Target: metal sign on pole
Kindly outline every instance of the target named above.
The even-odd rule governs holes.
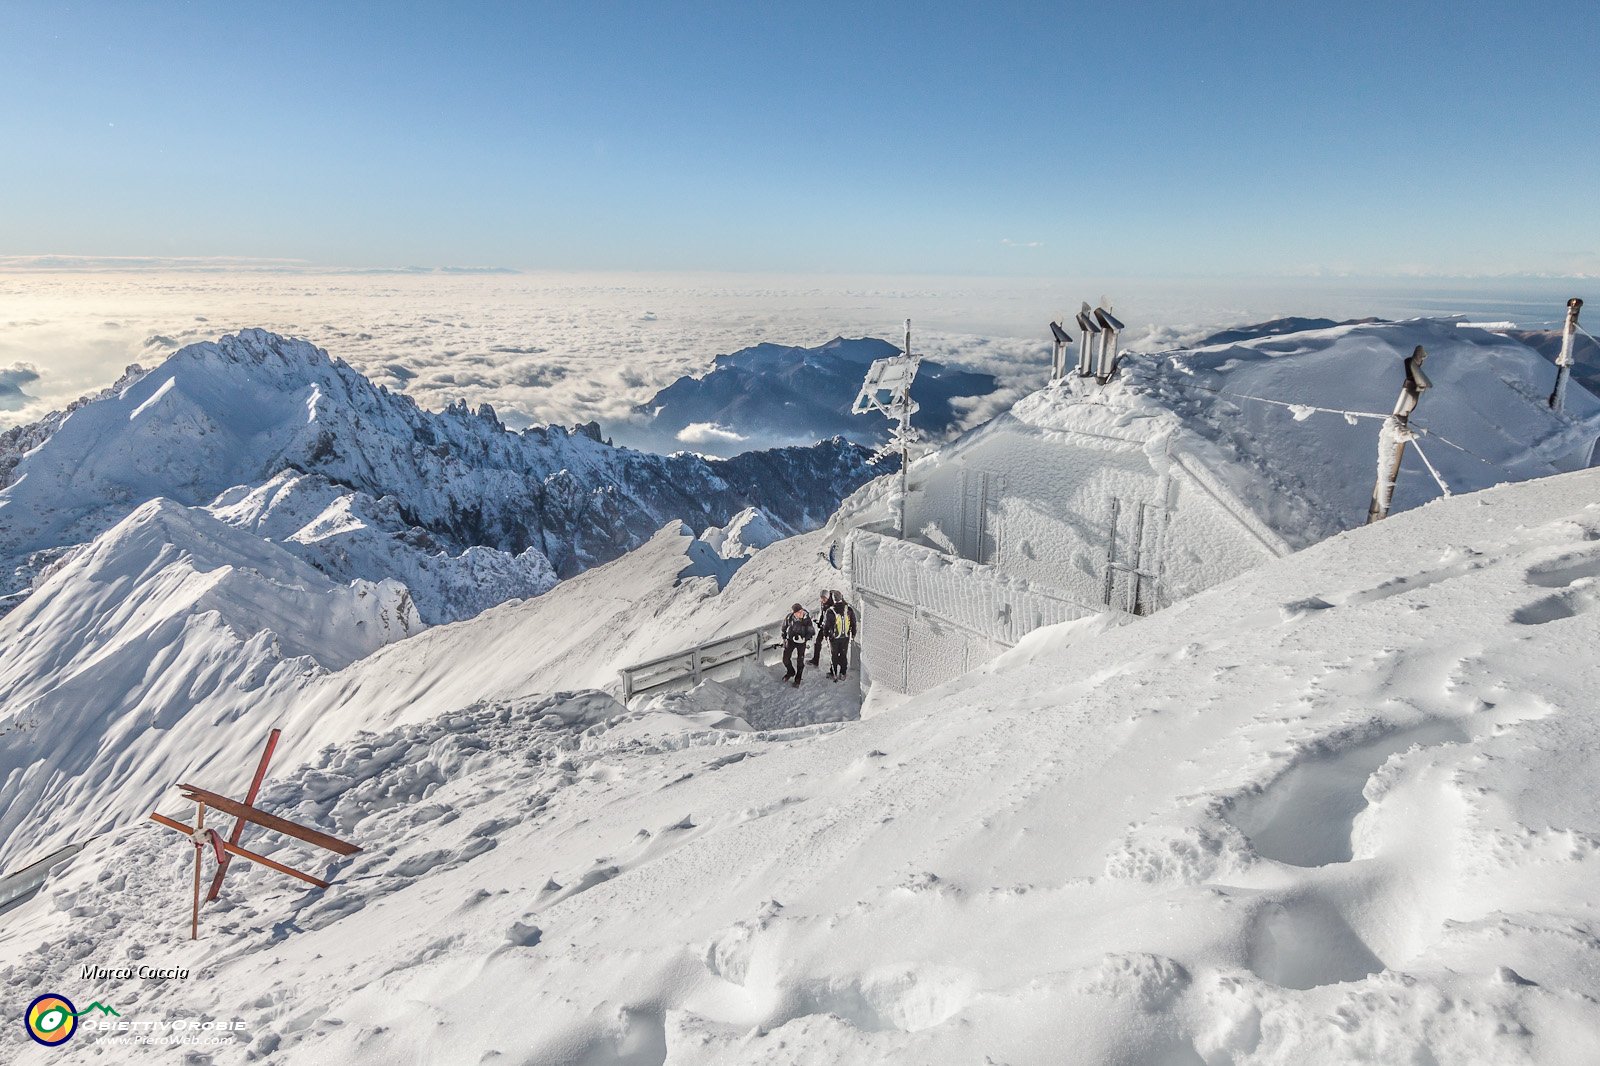
[[[197,939],[203,854],[208,845],[218,866],[206,901],[216,900],[231,857],[243,858],[320,888],[329,887],[328,881],[300,871],[240,846],[238,842],[246,823],[254,824],[343,856],[362,851],[358,846],[259,809],[254,803],[281,731],[273,728],[243,803],[192,785],[181,783],[178,787],[184,798],[197,804],[194,828],[157,812],[150,813],[150,819],[189,838],[194,848],[193,910],[191,920],[191,939]],[[227,840],[204,824],[207,807],[215,811],[234,816],[235,823]]]
[[[1052,332],[1054,347],[1052,363],[1051,383],[1058,384],[1066,377],[1066,349],[1071,344],[1073,339],[1063,328],[1059,321],[1052,321],[1049,326]]]
[[[1076,321],[1080,330],[1080,346],[1077,373],[1081,378],[1094,375],[1098,347],[1103,342],[1102,331],[1092,315],[1089,305],[1085,302],[1076,317]]]
[[[1412,354],[1404,360],[1406,377],[1392,414],[1384,422],[1379,436],[1378,473],[1367,517],[1367,525],[1388,517],[1396,483],[1407,444],[1413,437],[1409,428],[1409,418],[1416,408],[1422,392],[1431,387],[1431,382],[1421,367],[1427,357],[1424,347],[1418,344]]]
[[[869,368],[866,378],[852,408],[854,414],[880,413],[897,420],[889,441],[878,453],[878,458],[898,452],[900,460],[896,514],[896,535],[904,539],[906,523],[906,500],[909,484],[910,449],[917,437],[910,424],[911,416],[920,409],[909,394],[922,357],[911,350],[911,324],[908,318],[905,322],[905,350],[898,356],[874,361]]]
[[[1114,317],[1106,307],[1095,309],[1093,316],[1102,330],[1095,373],[1098,382],[1104,386],[1115,374],[1119,353],[1118,340],[1121,330],[1125,328],[1122,322]]]
[[[1575,297],[1568,300],[1561,348],[1556,361],[1557,373],[1555,385],[1549,400],[1549,407],[1558,411],[1562,409],[1567,384],[1574,361],[1574,348],[1579,316],[1583,301]]]

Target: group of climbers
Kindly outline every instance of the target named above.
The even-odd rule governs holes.
[[[838,590],[828,590],[821,593],[820,617],[815,621],[799,602],[794,604],[782,624],[784,679],[799,687],[803,676],[808,645],[815,641],[811,649],[810,665],[818,666],[824,641],[828,642],[831,658],[829,676],[834,681],[842,680],[847,674],[850,655],[850,644],[857,634],[857,614]]]

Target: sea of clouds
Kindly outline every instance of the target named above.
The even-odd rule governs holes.
[[[487,402],[512,426],[597,420],[610,431],[634,416],[633,408],[679,377],[707,372],[714,357],[761,342],[813,346],[839,335],[900,338],[903,320],[913,319],[915,347],[934,358],[998,374],[1002,391],[971,405],[966,421],[980,423],[1044,378],[1049,358],[1048,321],[1107,294],[1129,327],[1127,346],[1150,351],[1173,347],[1224,326],[1290,314],[1347,317],[1458,313],[1524,322],[1554,320],[1567,293],[1561,283],[1423,289],[1306,279],[1294,282],[1086,282],[983,278],[528,273],[445,269],[380,272],[320,272],[292,264],[237,261],[0,260],[0,427],[27,422],[112,382],[130,362],[152,366],[183,345],[253,325],[309,339],[392,389],[407,392],[426,407]]]

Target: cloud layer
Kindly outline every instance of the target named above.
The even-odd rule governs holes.
[[[1317,280],[1251,286],[1243,283],[1048,281],[989,278],[606,274],[365,273],[208,268],[70,271],[29,269],[15,258],[0,274],[0,369],[0,426],[25,422],[112,382],[130,362],[155,363],[180,346],[252,325],[308,338],[394,390],[408,392],[426,406],[491,403],[508,424],[624,421],[633,406],[680,376],[704,374],[715,356],[764,341],[811,346],[840,335],[900,338],[903,319],[912,318],[917,349],[938,359],[994,373],[1015,391],[1043,379],[1049,360],[1047,321],[1106,291],[1115,298],[1130,347],[1167,348],[1222,326],[1296,313],[1346,317],[1452,311],[1527,322],[1530,315],[1555,316],[1567,294],[1562,285],[1509,302],[1499,293],[1377,293]],[[970,413],[974,421],[992,412],[992,402]]]

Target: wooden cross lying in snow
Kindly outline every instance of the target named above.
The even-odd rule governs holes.
[[[195,852],[193,913],[191,924],[191,939],[197,939],[203,850],[209,843],[218,866],[206,899],[212,901],[218,897],[228,865],[234,856],[257,863],[320,888],[328,888],[329,882],[297,870],[238,845],[245,823],[252,823],[344,856],[360,852],[358,846],[271,814],[253,806],[281,731],[275,728],[271,732],[252,781],[242,803],[187,783],[177,786],[184,797],[198,805],[194,828],[156,812],[150,814],[151,820],[190,837]],[[204,827],[207,806],[236,818],[227,840],[214,830]]]

